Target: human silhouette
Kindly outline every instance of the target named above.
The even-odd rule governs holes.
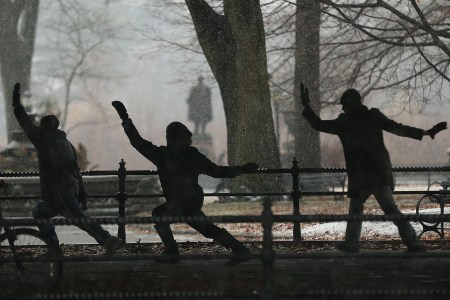
[[[166,129],[167,146],[156,146],[152,143],[142,138],[128,115],[125,107],[119,100],[112,103],[122,120],[122,125],[129,139],[132,146],[158,168],[161,185],[166,202],[154,209],[152,213],[153,217],[176,216],[190,216],[205,217],[202,209],[204,197],[203,190],[198,183],[198,174],[204,174],[214,177],[234,177],[244,173],[257,170],[258,165],[254,163],[248,163],[241,166],[218,166],[203,155],[196,148],[191,146],[192,142],[191,138],[192,134],[185,125],[179,122],[171,122]],[[207,220],[190,220],[185,222],[206,237],[214,240],[227,248],[231,248],[234,255],[226,264],[233,265],[248,260],[250,252],[246,247],[226,230],[217,226]],[[159,262],[177,262],[179,258],[179,251],[170,226],[171,221],[156,221],[155,228],[164,245],[163,257],[158,259]]]
[[[189,96],[187,102],[189,107],[189,111],[188,116],[189,120],[194,122],[195,125],[194,134],[204,134],[205,132],[206,124],[212,120],[211,97],[211,93],[209,87],[204,84],[203,81],[204,80],[203,76],[199,76],[197,84],[191,88]]]
[[[85,211],[85,200],[86,194],[77,161],[76,150],[66,137],[65,132],[58,130],[59,120],[55,115],[47,115],[41,118],[39,126],[35,125],[26,112],[20,101],[20,83],[16,83],[13,92],[13,101],[14,113],[18,122],[31,142],[35,146],[38,156],[40,185],[42,200],[35,205],[32,212],[34,219],[49,219],[59,214],[67,218],[89,218]],[[123,241],[116,237],[112,236],[97,223],[76,225],[96,239],[97,242],[105,247],[105,255],[110,256],[123,245]],[[40,224],[38,226],[48,244],[51,251],[58,255],[62,254],[54,225],[50,224]]]
[[[402,214],[396,205],[393,196],[394,183],[390,158],[383,140],[383,130],[401,136],[420,140],[427,134],[433,139],[437,133],[447,128],[447,122],[442,122],[425,131],[421,129],[400,124],[388,118],[376,108],[369,109],[362,104],[361,96],[356,89],[347,89],[340,98],[343,112],[335,120],[321,120],[310,107],[308,89],[301,84],[301,102],[304,107],[303,115],[313,128],[322,132],[337,135],[342,143],[348,176],[348,196],[350,200],[349,215],[358,216],[363,215],[363,206],[368,197],[373,194],[384,213],[388,215],[401,216]],[[405,220],[395,220],[394,223],[398,228],[401,239],[407,247],[407,252],[426,252],[425,248],[418,239],[414,230],[410,223]],[[354,220],[347,222],[345,241],[336,245],[337,249],[343,252],[359,252],[359,243],[362,221]]]

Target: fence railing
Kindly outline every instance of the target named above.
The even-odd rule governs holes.
[[[226,197],[290,197],[292,204],[293,228],[292,237],[294,242],[301,241],[301,213],[300,202],[303,197],[308,196],[333,196],[337,199],[346,195],[346,168],[300,168],[295,157],[290,168],[266,169],[259,169],[253,174],[290,174],[292,181],[292,187],[290,191],[272,192],[260,192],[242,193],[238,192],[204,193],[205,197],[215,196]],[[154,176],[158,175],[158,171],[143,170],[127,170],[123,158],[119,163],[119,167],[117,171],[108,170],[106,171],[82,171],[83,177],[108,176],[118,176],[118,189],[116,193],[102,194],[89,194],[88,198],[96,199],[101,198],[116,198],[118,203],[118,217],[122,219],[126,218],[126,205],[127,199],[134,198],[160,198],[165,196],[161,193],[143,194],[134,194],[130,195],[126,193],[127,176]],[[435,167],[403,167],[393,168],[393,173],[426,173],[428,186],[432,183],[430,179],[432,173],[447,173],[450,175],[450,166],[437,166]],[[39,172],[0,172],[0,178],[23,177],[39,177]],[[397,195],[423,195],[435,192],[425,189],[420,190],[407,190],[393,191]],[[26,200],[40,199],[40,195],[22,195],[18,196],[0,196],[0,200]],[[125,223],[118,223],[118,237],[126,241]],[[330,181],[330,176],[326,177],[322,180],[317,176],[312,178],[305,176],[307,174],[335,174]],[[330,182],[338,185],[328,186]]]
[[[300,202],[302,197],[317,195],[346,195],[345,187],[341,191],[329,190],[307,190],[302,185],[301,174],[341,173],[345,174],[346,169],[338,168],[299,168],[297,161],[294,157],[291,168],[269,169],[261,169],[253,173],[262,174],[290,174],[292,179],[292,187],[290,191],[284,192],[240,193],[206,193],[205,196],[255,196],[262,197],[262,211],[260,216],[207,216],[206,220],[223,223],[261,223],[263,230],[263,248],[261,253],[253,256],[261,260],[263,268],[263,286],[260,295],[260,299],[273,299],[273,269],[275,257],[272,232],[274,223],[280,222],[287,223],[293,223],[293,242],[301,241],[301,223],[310,222],[320,222],[358,220],[369,221],[390,221],[399,219],[413,221],[450,222],[450,214],[430,215],[421,215],[417,214],[396,216],[390,215],[366,215],[362,216],[340,215],[329,215],[301,214]],[[128,195],[126,191],[127,175],[152,176],[157,175],[158,171],[129,171],[125,169],[125,161],[121,160],[118,171],[93,171],[83,172],[83,176],[102,176],[107,175],[118,176],[118,190],[116,194],[89,195],[90,198],[114,197],[118,200],[119,214],[118,218],[104,217],[98,217],[87,219],[65,219],[35,220],[31,218],[17,218],[4,220],[2,224],[13,226],[21,225],[26,226],[36,225],[43,222],[58,225],[67,225],[91,222],[106,224],[118,224],[118,236],[125,241],[126,237],[125,224],[132,224],[155,223],[156,217],[126,217],[126,201],[132,197],[142,198],[153,197],[162,197],[162,194],[145,194]],[[273,215],[271,197],[284,196],[290,197],[292,204],[292,215]],[[394,172],[450,172],[450,167],[394,168]],[[35,171],[30,173],[0,173],[0,178],[39,176]],[[192,218],[204,220],[205,217],[193,216],[177,216],[164,220],[168,221],[181,222],[192,220]],[[38,199],[37,195],[31,196],[0,196],[0,200],[12,200],[21,198]],[[398,191],[394,194],[427,194],[428,190],[411,190],[409,191]],[[155,257],[154,256],[118,257],[115,259],[147,259]],[[211,258],[211,255],[196,255],[189,258]],[[284,258],[292,258],[302,256],[287,254]],[[440,253],[428,253],[425,255],[448,255]],[[83,261],[82,257],[68,258]],[[221,297],[222,293],[218,293],[216,297]],[[89,261],[96,260],[89,257]]]

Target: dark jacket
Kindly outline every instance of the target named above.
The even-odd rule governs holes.
[[[338,135],[341,141],[343,147],[348,175],[348,197],[356,196],[363,189],[370,189],[385,183],[394,189],[391,161],[383,139],[383,130],[387,131],[396,135],[413,138],[419,140],[423,138],[423,130],[398,123],[388,118],[376,108],[369,109],[362,105],[358,111],[352,114],[347,113],[343,113],[333,120],[321,120],[309,106],[305,106],[303,114],[314,129],[324,132]]]
[[[122,125],[133,147],[154,164],[158,168],[160,181],[168,206],[172,209],[191,209],[193,210],[200,209],[203,204],[203,191],[201,187],[198,183],[198,178],[199,174],[204,174],[218,178],[230,178],[242,174],[241,167],[236,167],[218,166],[203,155],[195,147],[191,147],[181,150],[174,150],[164,146],[157,146],[141,137],[131,120],[126,118]]]
[[[30,119],[22,105],[15,105],[14,112],[18,122],[31,142],[35,147],[37,151],[39,164],[39,170],[41,193],[43,200],[52,202],[64,200],[69,193],[79,194],[79,183],[80,175],[76,159],[76,152],[72,144],[67,140],[66,135],[63,131],[56,129],[52,130],[39,127]]]

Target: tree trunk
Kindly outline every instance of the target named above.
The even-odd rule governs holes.
[[[265,34],[259,0],[224,0],[224,15],[218,15],[204,0],[186,0],[189,9],[192,17],[199,41],[208,62],[219,85],[224,106],[227,127],[228,149],[228,161],[230,165],[239,165],[247,162],[254,161],[265,167],[280,167],[280,160],[275,135],[270,102],[270,96],[265,43]],[[276,187],[267,185],[262,176],[257,181],[255,175],[250,178],[242,179],[240,183],[253,190],[260,190],[264,186],[270,189]]]
[[[11,103],[13,86],[17,82],[21,82],[22,95],[30,89],[31,66],[34,49],[35,33],[38,14],[39,0],[20,0],[16,1],[0,1],[0,68],[5,101],[6,122],[8,138],[9,143],[11,140],[11,135],[14,131],[21,130],[14,117]]]
[[[315,0],[297,0],[296,25],[296,43],[295,66],[294,93],[297,115],[295,127],[295,153],[299,162],[300,167],[321,167],[320,144],[319,132],[313,129],[301,115],[303,108],[298,106],[300,99],[300,83],[304,83],[308,87],[311,100],[311,106],[316,113],[320,114],[320,83],[319,58],[320,42],[320,2]]]

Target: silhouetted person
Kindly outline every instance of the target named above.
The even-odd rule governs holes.
[[[403,215],[394,202],[393,193],[394,185],[391,162],[383,140],[383,130],[401,136],[421,140],[424,135],[428,135],[433,139],[437,133],[447,128],[447,122],[440,122],[428,131],[400,124],[388,118],[376,108],[369,109],[362,104],[361,97],[358,91],[354,89],[346,90],[341,97],[340,102],[342,106],[343,113],[333,120],[321,120],[314,112],[309,105],[309,91],[301,84],[301,100],[304,107],[303,114],[312,127],[319,131],[337,135],[342,143],[348,175],[348,195],[350,199],[349,215],[359,216],[363,214],[363,206],[368,197],[373,194],[385,214],[399,216]],[[398,228],[402,241],[408,248],[407,252],[422,252],[426,251],[416,236],[414,229],[408,221],[397,220],[393,222]],[[344,252],[358,252],[362,221],[347,221],[345,242],[337,245],[337,249]]]
[[[142,138],[129,117],[123,104],[117,100],[112,103],[123,121],[122,125],[129,139],[132,146],[158,168],[160,181],[166,202],[154,209],[152,213],[153,217],[176,216],[192,216],[205,217],[202,209],[204,197],[203,190],[198,183],[198,174],[204,174],[214,177],[234,177],[243,173],[257,170],[258,165],[254,163],[248,163],[241,166],[228,167],[215,165],[195,148],[191,146],[191,133],[186,126],[179,122],[171,122],[166,129],[167,146],[157,146]],[[233,251],[234,255],[228,264],[233,265],[249,259],[249,250],[226,230],[219,227],[210,222],[206,221],[186,221],[190,226],[206,237],[212,239]],[[177,262],[179,258],[179,251],[170,226],[170,222],[155,222],[155,228],[164,245],[163,257],[157,261],[168,262]]]
[[[14,113],[18,122],[31,142],[35,146],[38,155],[40,184],[42,200],[33,207],[33,217],[37,219],[48,219],[60,214],[67,218],[89,218],[82,209],[86,210],[85,201],[86,196],[77,161],[76,151],[72,144],[68,141],[64,132],[58,129],[59,121],[55,115],[48,115],[41,118],[39,126],[35,125],[20,102],[20,84],[16,83],[13,94]],[[111,255],[123,245],[123,241],[116,237],[112,236],[97,223],[76,225],[95,238],[97,242],[105,247],[107,256]],[[50,247],[50,250],[60,255],[62,253],[59,247],[59,241],[53,224],[39,224],[39,228]],[[84,203],[82,208],[79,202]]]
[[[212,120],[211,97],[211,93],[209,88],[203,82],[204,78],[200,75],[198,78],[198,84],[192,87],[187,101],[189,108],[188,118],[195,123],[195,127],[194,134],[204,134],[205,130],[206,124]]]

